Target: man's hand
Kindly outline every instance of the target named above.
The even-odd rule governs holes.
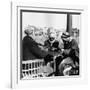
[[[42,50],[44,50],[44,47],[40,45],[39,44],[39,48]]]

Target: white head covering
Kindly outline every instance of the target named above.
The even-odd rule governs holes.
[[[26,33],[28,35],[33,34],[33,33],[35,29],[35,27],[33,26],[28,25],[25,29],[24,33],[25,31],[25,35]]]

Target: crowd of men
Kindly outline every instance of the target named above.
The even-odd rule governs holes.
[[[75,38],[72,37],[69,33],[64,31],[65,32],[59,33],[58,31],[58,34],[54,28],[47,28],[46,32],[47,33],[41,32],[44,30],[40,30],[35,28],[27,28],[24,33],[27,35],[23,38],[23,61],[39,59],[41,60],[44,59],[44,65],[50,64],[50,68],[51,66],[54,70],[55,66],[54,68],[54,63],[56,63],[56,68],[51,75],[51,72],[49,76],[52,75],[58,76],[73,75],[79,75],[79,49],[78,44]],[[58,35],[58,39],[57,37]],[[46,34],[46,37],[45,35]]]

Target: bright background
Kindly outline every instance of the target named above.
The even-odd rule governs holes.
[[[10,20],[11,16],[10,15],[10,0],[1,0],[0,3],[0,12],[1,10],[0,17],[0,42],[1,40],[0,47],[0,63],[1,61],[0,68],[0,90],[9,90],[10,88],[10,61],[11,63],[10,58],[10,39],[11,41],[10,35],[11,31],[10,30]],[[89,2],[90,0],[24,0],[26,1],[30,1],[28,2],[34,1],[32,2],[38,3],[43,2],[51,4],[61,4],[66,5],[64,4],[69,5],[84,5],[88,6],[88,23],[90,23],[90,11],[89,13],[90,9],[90,2]],[[88,77],[88,84],[86,85],[78,85],[66,86],[68,85],[64,86],[50,87],[40,88],[34,88],[28,89],[29,90],[90,90],[90,77]],[[90,35],[89,36],[90,31],[90,27],[88,27],[88,31],[87,36],[88,45],[85,46],[88,47],[88,58],[87,56],[88,64],[88,76],[90,76],[90,62],[89,58],[90,59],[89,55],[90,51],[89,53],[90,47],[90,39],[89,41]],[[27,90],[25,88],[22,90]],[[17,1],[21,1],[23,0],[19,0]],[[19,88],[18,90],[20,90]]]
[[[67,19],[67,15],[65,14],[52,14],[48,13],[50,14],[46,13],[36,13],[28,12],[24,12],[23,15],[23,31],[24,29],[24,28],[28,26],[28,24],[33,25],[37,27],[53,27],[57,29],[66,29],[66,27],[67,21],[66,23]],[[80,29],[80,15],[72,15],[72,26],[73,28],[77,28]]]
[[[30,12],[32,13],[28,12],[24,12],[23,15],[23,27],[26,27],[28,24],[33,25],[37,27],[51,27],[58,28],[62,28],[66,29],[66,14],[55,14],[41,13],[34,13]]]
[[[63,31],[64,30],[65,32],[67,25],[67,15],[65,14],[57,14],[43,13],[37,13],[27,12],[23,12],[22,17],[23,18],[22,21],[23,19],[22,23],[23,21],[22,26],[22,33],[24,37],[24,31],[27,26],[30,25],[34,26],[38,28],[38,27],[42,28],[47,27],[53,27],[55,29],[59,29],[57,30]],[[81,27],[80,22],[81,20],[79,19],[81,19],[80,16],[81,15],[72,15],[72,28],[76,28],[80,30],[80,25]]]

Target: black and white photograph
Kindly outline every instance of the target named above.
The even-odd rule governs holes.
[[[75,6],[71,5],[50,4],[38,3],[40,4],[17,2],[11,4],[11,56],[11,87],[14,88],[22,88],[26,87],[27,88],[31,88],[36,87],[34,88],[41,87],[47,87],[51,86],[53,89],[53,86],[57,86],[76,85],[80,85],[86,83],[88,79],[87,78],[88,73],[87,72],[87,33],[88,35],[87,28],[87,10],[84,6],[80,6],[76,5]]]
[[[76,11],[76,10],[73,12],[57,11],[33,10],[28,10],[22,9],[20,12],[20,54],[21,58],[20,63],[20,76],[21,80],[26,80],[39,78],[48,77],[48,78],[50,77],[54,78],[55,77],[63,77],[63,78],[67,76],[68,77],[79,76],[80,74],[80,54],[79,56],[80,50],[80,40],[81,22],[81,13]]]

